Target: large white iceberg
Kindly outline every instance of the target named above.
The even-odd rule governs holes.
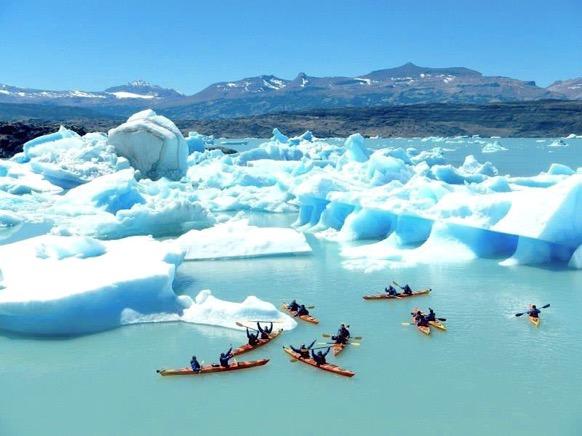
[[[204,230],[192,230],[178,238],[177,241],[186,252],[185,260],[194,260],[245,257],[256,257],[274,255],[310,253],[311,249],[303,234],[293,229],[272,227],[257,227],[249,225],[247,220],[237,220],[218,225]]]
[[[145,110],[131,116],[125,123],[109,131],[108,142],[114,146],[118,154],[128,159],[132,166],[145,176],[154,180],[164,177],[175,180],[179,179],[185,175],[187,170],[188,145],[182,134],[172,121],[165,117],[158,115],[152,110]]]
[[[281,328],[292,329],[296,322],[279,311],[271,304],[250,296],[241,303],[228,302],[212,297],[209,291],[202,292],[193,301],[188,295],[176,296],[172,287],[176,268],[183,260],[183,251],[172,241],[160,242],[148,237],[132,237],[114,241],[99,241],[89,238],[45,235],[0,247],[0,268],[2,272],[4,289],[0,289],[0,329],[35,335],[77,335],[95,332],[140,322],[180,321],[237,328],[236,322],[248,320],[276,320]]]

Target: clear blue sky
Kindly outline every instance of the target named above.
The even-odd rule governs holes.
[[[582,0],[375,0],[201,1],[65,0],[0,0],[0,83],[36,88],[98,90],[139,78],[191,94],[216,81],[233,80],[260,74],[271,74],[292,79],[300,70],[312,75],[356,75],[410,61],[423,66],[466,66],[490,75],[506,75],[546,85],[555,80],[582,76]]]

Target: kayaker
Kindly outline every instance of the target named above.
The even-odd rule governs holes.
[[[389,295],[391,296],[395,296],[399,295],[396,289],[391,285],[390,284],[388,288],[385,288],[385,292]]]
[[[350,336],[350,333],[345,324],[341,324],[336,335],[331,337],[332,341],[333,339],[338,344],[347,344],[348,341]]]
[[[533,318],[538,318],[541,311],[535,306],[537,305],[531,305],[531,306],[530,310],[528,310],[527,314]]]
[[[309,358],[310,354],[309,353],[314,344],[315,344],[316,340],[315,340],[308,346],[307,346],[303,343],[299,349],[298,349],[292,346],[289,347],[294,351],[294,352],[299,353],[302,358]]]
[[[313,350],[311,350],[311,355],[313,359],[317,364],[318,366],[326,364],[326,356],[329,352],[330,351],[330,347],[329,346],[325,352],[325,353],[321,351],[316,352]]]
[[[297,300],[293,300],[287,307],[287,309],[291,311],[295,311],[299,310],[300,306],[296,301]]]
[[[306,305],[301,304],[299,307],[299,308],[295,314],[294,317],[297,317],[305,315],[309,315],[309,312],[305,306]]]
[[[433,322],[436,321],[436,315],[432,308],[429,307],[429,312],[426,316],[426,320],[429,322]]]
[[[260,323],[258,321],[257,323],[257,327],[260,333],[261,340],[262,339],[269,339],[270,335],[272,332],[273,328],[273,324],[271,321],[270,326],[271,327],[261,327]]]
[[[246,333],[248,340],[248,344],[252,346],[256,345],[258,341],[259,332],[255,333],[251,333],[247,327],[246,332]]]
[[[411,315],[413,315],[415,323],[418,326],[429,326],[427,318],[424,316],[420,310],[419,310],[415,313],[411,313]]]
[[[190,363],[192,371],[196,373],[200,372],[201,368],[201,366],[197,360],[196,356],[192,356]]]
[[[403,293],[406,295],[412,295],[413,291],[412,290],[408,284],[407,284],[401,289],[403,289]]]
[[[219,359],[220,365],[223,367],[229,367],[229,361],[232,357],[233,359],[232,351],[232,347],[225,353],[221,353]]]

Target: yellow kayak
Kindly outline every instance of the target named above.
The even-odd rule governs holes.
[[[528,316],[530,321],[534,326],[538,327],[541,321],[539,317],[536,317]]]

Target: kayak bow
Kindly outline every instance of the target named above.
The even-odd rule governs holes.
[[[536,317],[528,316],[531,323],[536,327],[538,327],[541,321],[539,317]]]

